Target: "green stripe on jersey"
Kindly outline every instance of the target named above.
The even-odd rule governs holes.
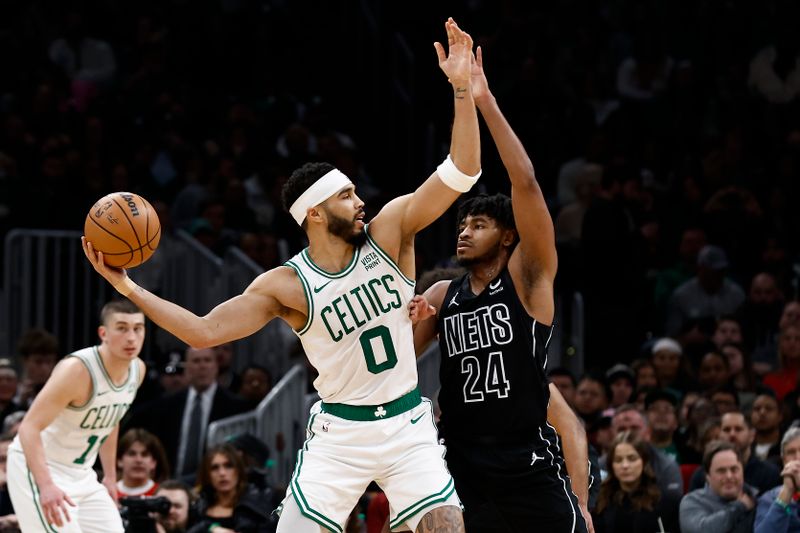
[[[308,252],[308,248],[305,248],[300,254],[303,260],[312,270],[325,277],[332,279],[342,278],[351,272],[355,266],[360,253],[360,248],[355,246],[353,255],[350,261],[340,272],[334,273],[327,272],[313,262]]]
[[[293,269],[296,273],[301,282],[307,303],[308,310],[307,321],[301,330],[295,332],[299,335],[304,334],[310,327],[313,321],[314,311],[314,304],[309,284],[302,272],[299,266],[288,260],[285,265]]]

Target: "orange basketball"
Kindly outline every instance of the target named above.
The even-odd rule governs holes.
[[[120,268],[133,268],[145,262],[153,253],[159,244],[161,228],[157,214],[149,202],[137,194],[125,192],[115,192],[102,197],[93,205],[86,218],[84,228],[85,237],[93,246],[95,250],[103,252],[104,262],[110,266]]]

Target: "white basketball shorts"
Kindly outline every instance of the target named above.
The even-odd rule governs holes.
[[[349,420],[323,411],[322,402],[317,402],[311,409],[306,442],[299,452],[296,466],[287,493],[287,498],[294,498],[304,516],[333,532],[342,533],[345,522],[370,482],[374,480],[385,492],[390,504],[390,528],[415,530],[419,522],[428,511],[444,505],[461,505],[456,493],[453,480],[444,462],[445,448],[439,444],[430,400],[424,398],[416,407],[392,417],[367,421]]]
[[[124,529],[119,511],[105,487],[98,482],[96,472],[90,468],[76,468],[53,462],[48,462],[50,473],[55,484],[69,496],[77,507],[66,505],[71,520],[61,527],[46,523],[39,499],[39,491],[32,474],[27,466],[24,454],[18,451],[11,450],[8,454],[7,472],[9,492],[20,527],[23,532],[65,533],[123,533]]]

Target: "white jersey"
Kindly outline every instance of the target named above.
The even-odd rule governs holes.
[[[296,332],[311,363],[320,374],[313,384],[324,402],[357,405],[377,405],[390,402],[414,389],[417,384],[417,371],[412,328],[407,307],[414,294],[415,282],[404,276],[395,262],[368,236],[368,241],[354,252],[351,262],[339,273],[328,273],[313,263],[307,248],[285,263],[295,270],[302,283],[308,304],[308,320],[302,329]]]
[[[139,382],[139,366],[136,358],[130,363],[127,380],[120,386],[114,385],[102,361],[97,346],[83,349],[68,355],[67,357],[77,357],[86,367],[92,380],[92,391],[89,400],[82,406],[69,406],[56,417],[41,433],[46,460],[53,461],[72,467],[92,468],[94,464],[100,447],[128,410],[135,396]],[[18,436],[9,448],[18,451],[23,451]]]

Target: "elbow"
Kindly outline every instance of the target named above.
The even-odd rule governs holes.
[[[205,317],[199,317],[191,326],[184,329],[180,339],[188,346],[195,349],[201,349],[212,348],[222,343],[222,339],[215,335],[215,328],[211,325],[216,322]]]
[[[39,428],[34,427],[32,423],[24,418],[23,419],[17,431],[20,441],[24,448],[26,444],[30,440],[30,436],[39,434],[44,428],[39,429]]]
[[[188,346],[194,349],[201,349],[212,348],[220,344],[215,342],[212,339],[206,336],[194,336],[190,338],[183,339]]]
[[[519,163],[517,170],[513,173],[517,176],[516,182],[521,186],[535,190],[539,188],[534,169],[530,160],[527,160]]]

